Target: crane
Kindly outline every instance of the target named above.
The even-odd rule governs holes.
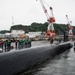
[[[73,32],[72,31],[73,27],[70,25],[72,25],[72,21],[69,21],[68,15],[66,15],[66,18],[68,23],[68,27],[69,33],[68,31],[68,36],[73,36]]]
[[[55,21],[55,19],[53,13],[53,9],[54,8],[50,7],[49,8],[51,12],[51,16],[49,16],[49,14],[45,6],[43,1],[41,0],[39,0],[43,9],[44,12],[47,18],[48,24],[46,35],[48,39],[53,39],[55,36],[56,35],[55,30],[53,24]],[[36,1],[37,1],[38,0],[36,0]]]

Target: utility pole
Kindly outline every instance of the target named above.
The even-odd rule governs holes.
[[[12,15],[12,27],[14,24],[14,17]]]

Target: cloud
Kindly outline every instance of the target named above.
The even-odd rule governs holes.
[[[21,23],[19,24],[29,25],[33,22],[37,22],[42,23],[46,22],[47,20],[45,13],[44,13],[40,3],[39,0],[38,1],[34,0],[0,0],[0,26],[2,27],[0,27],[2,30],[5,29],[9,29],[12,24],[12,15],[14,18],[14,24],[18,24]],[[74,22],[72,22],[74,26],[75,24],[74,18],[75,20],[74,15],[75,17],[75,7],[74,9],[75,5],[75,0],[43,0],[45,5],[48,10],[48,13],[51,15],[49,10],[49,6],[52,6],[53,8],[53,12],[56,19],[56,22],[59,23],[67,23],[65,15],[68,15],[70,20]]]

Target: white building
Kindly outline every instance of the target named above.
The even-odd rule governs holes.
[[[23,35],[24,36],[25,35],[25,31],[23,30],[12,30],[11,33],[11,37],[19,37]]]
[[[0,38],[4,38],[5,36],[5,34],[0,34]]]
[[[5,33],[5,37],[11,38],[11,33]]]
[[[30,39],[33,40],[39,40],[41,37],[41,33],[43,32],[30,32],[24,35],[29,36]]]

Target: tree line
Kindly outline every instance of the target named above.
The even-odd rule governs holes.
[[[38,23],[34,22],[30,25],[22,25],[22,24],[11,26],[9,31],[5,30],[1,31],[0,32],[1,33],[11,32],[11,30],[24,30],[26,32],[24,33],[33,32],[38,32],[36,31],[46,32],[47,31],[48,23],[49,22],[42,23]],[[55,23],[53,24],[55,29],[56,34],[63,34],[63,30],[62,32],[63,29],[64,31],[67,26],[67,24],[59,24]]]

